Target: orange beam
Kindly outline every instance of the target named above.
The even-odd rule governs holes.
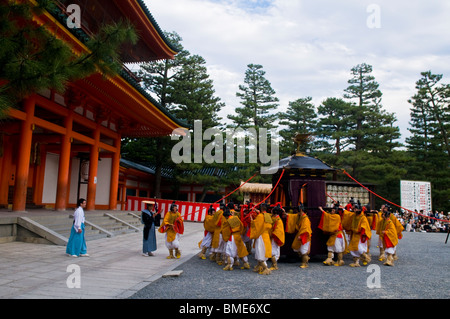
[[[10,108],[9,111],[9,116],[16,119],[20,120],[25,121],[27,117],[26,113],[17,109],[13,108]]]
[[[35,117],[33,123],[34,124],[38,126],[54,132],[63,135],[65,135],[67,131],[66,128],[64,128],[58,125],[45,120],[40,118]]]

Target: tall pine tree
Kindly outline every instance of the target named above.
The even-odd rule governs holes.
[[[358,177],[370,164],[368,151],[371,154],[379,153],[383,158],[400,145],[396,140],[400,137],[399,128],[394,125],[396,119],[394,113],[389,113],[382,109],[381,100],[382,94],[379,89],[379,85],[372,74],[372,66],[364,63],[351,68],[352,78],[347,82],[350,84],[345,90],[344,98],[348,99],[352,102],[354,107],[351,112],[354,116],[348,120],[354,121],[355,128],[349,131],[349,135],[354,147],[354,151],[348,155],[346,163],[352,167],[353,176]]]
[[[183,120],[192,127],[196,120],[202,120],[202,136],[205,129],[218,126],[220,119],[217,114],[223,105],[215,94],[213,83],[206,71],[205,60],[198,55],[193,55],[181,45],[182,39],[176,32],[166,34],[166,36],[179,51],[174,60],[155,61],[142,65],[138,74],[142,79],[143,87],[154,95],[159,103],[177,117]],[[128,140],[122,149],[128,159],[148,165],[156,165],[154,192],[154,197],[160,197],[161,174],[163,167],[171,168],[174,172],[174,177],[176,181],[173,185],[174,199],[177,199],[179,186],[182,183],[197,183],[202,181],[205,187],[210,184],[212,189],[217,178],[213,176],[206,176],[202,170],[204,163],[194,163],[193,159],[188,163],[174,164],[171,158],[171,150],[177,142],[168,137],[160,137],[156,138],[145,138]],[[142,155],[134,149],[140,149],[147,150]],[[195,151],[191,150],[192,157]]]
[[[324,140],[325,150],[335,154],[338,158],[342,151],[346,149],[350,145],[349,136],[349,131],[353,129],[355,125],[352,119],[352,113],[353,107],[350,103],[338,98],[326,98],[318,108],[318,114],[322,116],[319,120],[317,128],[317,135]],[[334,141],[331,146],[329,141]]]
[[[273,124],[277,117],[277,116],[273,111],[277,109],[279,99],[274,95],[276,94],[275,90],[271,87],[271,83],[265,78],[265,72],[262,65],[253,64],[249,64],[245,73],[244,84],[239,86],[239,91],[235,95],[241,99],[242,107],[238,107],[234,110],[238,115],[228,115],[228,118],[232,120],[235,127],[240,127],[244,129],[252,127],[257,129],[260,128],[274,128]]]
[[[229,127],[245,129],[248,133],[246,145],[250,146],[246,148],[247,156],[246,166],[249,177],[265,163],[261,163],[260,150],[260,146],[258,136],[252,136],[255,134],[259,135],[260,129],[270,129],[275,128],[274,124],[277,118],[275,111],[278,107],[278,99],[275,95],[276,93],[271,84],[265,77],[265,72],[262,65],[254,64],[248,64],[245,73],[244,84],[239,85],[239,90],[235,95],[241,99],[241,106],[235,109],[236,115],[228,115],[228,119],[233,120]],[[250,159],[250,153],[253,149],[256,153],[256,164]],[[249,145],[251,140],[256,141],[258,145]],[[268,141],[272,140],[268,136]],[[266,176],[267,181],[270,179]],[[257,178],[255,181],[259,181]]]
[[[305,134],[313,134],[316,132],[317,124],[317,116],[314,104],[311,102],[313,97],[307,97],[303,98],[300,98],[294,101],[290,101],[286,112],[279,112],[278,116],[280,120],[279,124],[287,127],[279,132],[282,139],[280,143],[280,158],[290,156],[295,149],[292,139],[296,133]],[[310,151],[315,147],[312,141],[302,145],[301,153],[302,152]]]
[[[417,93],[408,101],[411,105],[411,113],[410,128],[411,136],[406,139],[406,141],[411,160],[408,164],[408,178],[415,180],[423,180],[431,182],[433,195],[432,197],[433,205],[436,209],[446,210],[450,210],[450,204],[448,200],[450,197],[450,166],[448,140],[450,133],[450,116],[449,101],[450,89],[448,84],[441,84],[442,75],[438,74],[433,74],[429,71],[421,73],[422,77],[416,83]]]

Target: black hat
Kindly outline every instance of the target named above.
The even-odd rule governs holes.
[[[224,217],[228,217],[232,214],[231,213],[229,208],[225,208],[223,214]]]
[[[271,211],[272,214],[276,215],[280,215],[282,212],[282,211],[281,207],[277,205],[278,206],[273,207]]]

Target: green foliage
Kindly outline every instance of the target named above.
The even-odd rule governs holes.
[[[166,37],[180,50],[174,60],[155,61],[142,65],[138,74],[142,79],[144,88],[155,95],[159,103],[178,118],[182,119],[192,127],[195,120],[201,120],[203,133],[206,129],[218,126],[221,119],[217,114],[224,105],[215,94],[213,83],[207,72],[206,62],[200,55],[193,55],[182,46],[182,39],[176,32],[166,33]],[[174,177],[175,181],[174,192],[176,198],[178,186],[185,183],[203,185],[204,189],[203,198],[208,190],[216,191],[222,187],[227,186],[227,181],[216,176],[205,173],[205,168],[218,169],[220,165],[197,164],[193,162],[194,150],[191,150],[191,163],[183,163],[176,165],[172,162],[171,151],[176,142],[167,137],[159,137],[157,138],[146,138],[126,140],[122,153],[127,159],[144,164],[151,164],[156,165],[155,196],[160,198],[161,169],[170,168],[175,171]],[[140,156],[140,152],[135,150],[140,148],[147,150],[145,156]],[[202,141],[202,146],[206,145],[208,141]]]
[[[278,99],[275,95],[275,91],[271,86],[270,82],[265,77],[265,72],[262,65],[253,64],[249,64],[245,74],[244,85],[239,85],[239,91],[235,95],[241,99],[242,107],[235,108],[236,115],[228,115],[228,118],[233,121],[232,127],[240,127],[244,129],[252,127],[257,129],[263,127],[268,129],[273,128],[277,115],[270,112],[278,108]]]
[[[338,98],[326,98],[318,108],[318,114],[322,116],[319,120],[317,127],[317,136],[323,140],[323,144],[322,146],[326,151],[335,153],[337,157],[340,155],[341,151],[350,145],[349,136],[349,132],[355,125],[351,118],[352,116],[353,107],[350,102],[346,102],[342,99]],[[334,141],[334,145],[330,145],[329,141]]]
[[[287,127],[279,131],[279,133],[282,138],[280,145],[280,157],[285,157],[290,156],[295,149],[293,145],[292,139],[296,133],[307,134],[313,134],[317,129],[317,115],[315,110],[315,106],[311,103],[313,97],[308,97],[304,98],[300,98],[294,101],[290,102],[286,112],[282,112],[278,113],[278,118],[280,119],[279,124]],[[306,143],[300,151],[305,152],[314,147],[313,143]]]
[[[407,166],[409,179],[430,181],[432,185],[432,193],[433,206],[448,211],[450,210],[450,203],[448,199],[450,198],[450,156],[449,143],[448,139],[450,135],[450,115],[449,102],[450,88],[448,84],[441,84],[442,75],[437,74],[432,74],[430,71],[420,73],[422,77],[416,82],[417,93],[408,101],[411,105],[411,118],[409,131],[411,132],[411,136],[406,139],[408,150],[408,154],[411,159]]]

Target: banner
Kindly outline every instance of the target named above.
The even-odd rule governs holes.
[[[421,209],[426,213],[432,212],[431,189],[431,182],[400,180],[401,206],[408,209],[412,211],[417,210],[418,213]]]
[[[207,214],[210,205],[214,205],[213,206],[216,211],[219,208],[219,204],[203,203],[190,202],[182,201],[174,201],[178,206],[178,210],[185,221],[203,222]],[[125,210],[130,211],[138,211],[140,212],[145,209],[145,203],[142,203],[142,201],[155,201],[158,205],[158,209],[161,214],[162,218],[166,212],[170,210],[170,206],[173,202],[173,200],[159,199],[128,196]]]

